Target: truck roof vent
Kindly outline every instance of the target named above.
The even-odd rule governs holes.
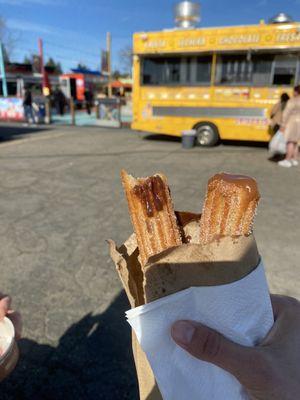
[[[195,28],[200,21],[200,3],[196,2],[188,1],[183,1],[175,5],[174,9],[174,13],[176,25],[179,28],[184,29],[188,29]]]
[[[294,21],[288,14],[284,13],[279,13],[270,19],[269,22],[271,24],[278,24],[289,23],[293,23]]]

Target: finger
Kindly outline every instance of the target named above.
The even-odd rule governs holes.
[[[2,320],[4,318],[8,311],[11,305],[11,298],[8,296],[6,296],[0,300],[0,320]]]
[[[174,341],[193,356],[204,361],[210,362],[218,366],[236,376],[239,380],[243,380],[243,376],[247,376],[255,366],[255,361],[257,352],[255,348],[245,347],[232,342],[217,332],[196,322],[190,321],[178,321],[172,326],[171,333]]]
[[[270,296],[274,315],[275,320],[289,307],[293,304],[297,303],[299,302],[295,299],[291,297],[282,295],[275,295],[273,294]]]
[[[7,314],[7,316],[12,322],[14,326],[15,332],[15,336],[16,340],[19,340],[21,338],[22,328],[22,318],[20,313],[16,311],[10,310],[9,310]]]
[[[278,313],[279,315],[281,311],[284,307],[285,300],[285,296],[280,295],[276,294],[271,294],[270,297],[273,310],[274,316],[277,317]]]

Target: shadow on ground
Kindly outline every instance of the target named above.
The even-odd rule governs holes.
[[[39,126],[33,127],[35,126],[27,126],[29,127],[21,126],[7,126],[1,123],[0,128],[0,142],[12,141],[17,139],[21,139],[29,135],[40,133],[48,130],[47,128]]]
[[[276,154],[268,158],[269,161],[276,163],[284,159],[285,159],[285,155],[280,154]]]
[[[172,136],[160,134],[148,134],[150,135],[143,136],[143,140],[159,141],[174,142],[181,142],[181,138],[179,137]]]
[[[250,141],[232,140],[225,140],[221,141],[221,144],[225,146],[233,146],[246,147],[265,148],[267,149],[268,147],[268,142]]]
[[[264,148],[268,148],[268,143],[264,142],[247,141],[233,140],[221,140],[217,145],[217,146],[221,144],[225,146],[247,147]],[[181,137],[178,137],[161,134],[148,134],[144,136],[143,135],[143,140],[155,141],[176,142],[180,143],[181,141]]]
[[[77,323],[71,326],[60,339],[58,346],[54,348],[47,345],[42,345],[26,339],[20,340],[21,359],[15,371],[6,381],[1,384],[1,400],[86,400],[109,400],[124,399],[137,400],[138,398],[134,364],[131,352],[131,337],[129,327],[124,317],[124,313],[129,307],[125,293],[121,292],[114,300],[106,311],[102,314],[93,316],[89,313]]]

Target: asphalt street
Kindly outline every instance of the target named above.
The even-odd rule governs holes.
[[[110,257],[105,239],[112,238],[120,245],[132,231],[119,174],[123,167],[135,176],[144,176],[160,171],[168,176],[176,209],[200,212],[208,178],[217,172],[222,171],[251,175],[257,179],[262,197],[255,224],[255,234],[265,265],[271,291],[300,298],[299,271],[300,248],[299,244],[300,168],[284,169],[269,161],[266,146],[224,144],[210,149],[195,148],[191,150],[183,150],[179,141],[144,135],[125,129],[77,128],[65,127],[42,129],[2,125],[0,129],[0,239],[1,245],[0,262],[1,290],[13,296],[15,307],[22,312],[24,323],[23,338],[20,343],[21,359],[16,370],[0,387],[0,399],[60,400],[137,399],[135,373],[130,350],[130,331],[123,315],[128,305]]]

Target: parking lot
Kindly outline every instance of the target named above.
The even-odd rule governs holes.
[[[179,141],[145,135],[125,129],[78,128],[60,127],[41,130],[11,126],[0,127],[0,214],[1,218],[0,231],[1,249],[0,258],[1,290],[12,294],[15,307],[22,312],[24,323],[24,334],[21,343],[21,360],[15,372],[1,387],[1,399],[17,399],[46,400],[137,399],[135,373],[130,350],[130,332],[124,317],[128,305],[113,265],[109,257],[106,239],[111,238],[121,244],[132,231],[119,174],[122,168],[136,176],[145,176],[161,170],[168,176],[176,209],[200,212],[208,178],[217,172],[222,171],[251,175],[257,179],[262,197],[255,225],[255,234],[265,265],[271,291],[300,298],[299,273],[300,248],[299,243],[300,168],[284,169],[269,161],[266,147],[235,144],[225,144],[209,149],[196,148],[189,150],[182,149]]]

